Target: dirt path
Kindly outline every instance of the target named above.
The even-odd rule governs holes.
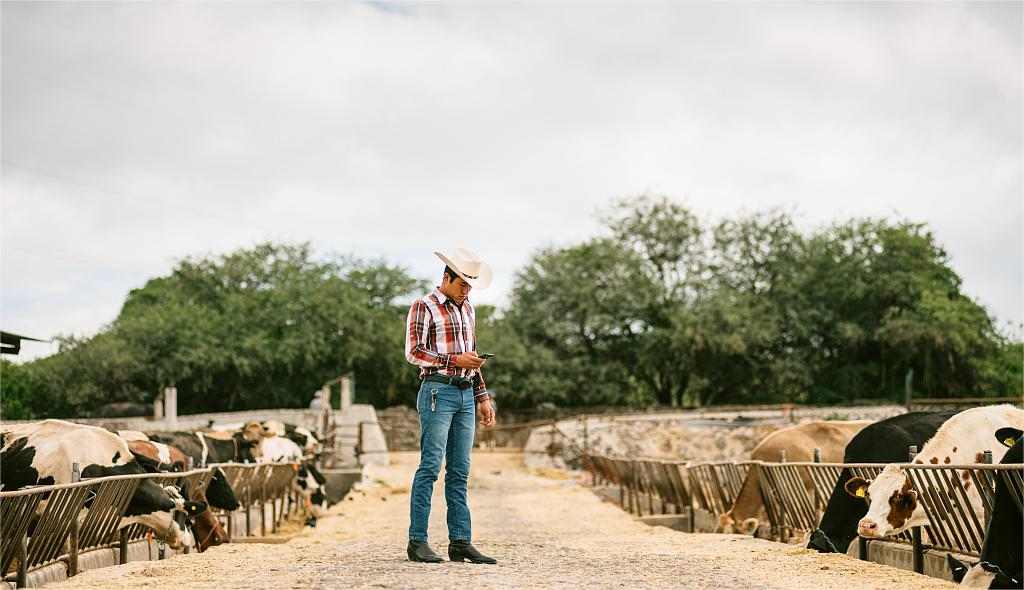
[[[177,590],[184,588],[335,588],[348,587],[409,588],[642,587],[813,589],[832,588],[953,588],[951,583],[837,555],[822,555],[799,548],[732,535],[687,534],[637,523],[627,514],[572,481],[527,473],[520,454],[474,454],[470,493],[475,545],[500,561],[497,567],[459,563],[417,564],[406,560],[405,549],[409,502],[408,487],[417,458],[416,454],[392,454],[392,465],[370,474],[382,484],[354,495],[332,510],[337,514],[285,544],[231,544],[157,563],[145,562],[86,572],[58,588],[137,588]],[[444,555],[447,542],[441,481],[436,487],[429,533],[433,547]]]

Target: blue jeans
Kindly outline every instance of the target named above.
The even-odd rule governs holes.
[[[471,540],[471,521],[467,498],[467,485],[470,468],[470,454],[474,440],[476,418],[473,388],[460,389],[454,386],[433,382],[423,382],[416,397],[421,429],[420,447],[421,459],[412,484],[411,497],[409,539],[426,542],[432,494],[442,461],[445,460],[445,494],[449,540]]]

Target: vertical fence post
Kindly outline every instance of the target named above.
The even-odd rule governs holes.
[[[818,485],[813,485],[814,495],[814,499],[813,497],[815,511],[822,510],[825,508],[822,506],[823,502]],[[821,463],[821,449],[816,446],[813,450],[812,459],[813,463]],[[816,516],[820,519],[820,515]]]
[[[991,488],[994,479],[990,479],[990,476],[995,475],[990,472],[983,471],[982,481],[984,481],[986,486],[990,488],[986,493],[992,493],[994,499],[994,492]],[[983,503],[984,511],[984,526],[986,532],[991,519],[991,511],[989,503]],[[984,450],[981,463],[988,464],[993,464],[993,452],[990,450]]]
[[[245,536],[248,537],[252,536],[251,527],[251,505],[252,501],[251,484],[251,473],[246,472],[247,480],[244,497],[245,499]]]
[[[18,541],[16,552],[17,550],[18,565],[16,575],[16,584],[18,588],[23,588],[27,586],[27,550],[28,540],[27,536],[22,535]]]
[[[913,569],[916,573],[923,574],[924,561],[923,548],[921,540],[921,526],[916,526],[911,528],[912,544],[912,555]],[[908,462],[912,463],[915,459],[918,453],[918,449],[917,445],[910,445],[908,448]]]
[[[778,530],[779,536],[779,541],[784,543],[788,541],[792,533],[792,528],[786,524],[786,511],[785,493],[780,487],[778,496],[779,516],[780,521]],[[779,463],[786,463],[786,449],[780,449]]]
[[[125,564],[128,560],[128,533],[129,531],[128,526],[120,529],[119,533],[118,550],[119,564]]]
[[[921,538],[921,526],[916,526],[911,528],[912,539],[913,570],[919,574],[924,574],[924,553]]]
[[[79,537],[79,530],[78,513],[72,514],[72,520],[70,524],[68,564],[68,577],[77,575],[79,567],[78,561]],[[72,470],[71,479],[73,483],[81,481],[80,465],[77,461],[72,464]]]

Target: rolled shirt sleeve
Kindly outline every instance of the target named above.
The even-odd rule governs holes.
[[[485,381],[482,373],[482,369],[478,369],[475,376],[473,377],[474,389],[474,400],[477,402],[489,399],[490,396],[487,390]]]

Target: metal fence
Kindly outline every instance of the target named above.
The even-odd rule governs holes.
[[[763,503],[773,539],[784,541],[803,536],[817,528],[824,509],[843,471],[868,479],[876,477],[886,464],[773,463],[757,461],[699,463],[586,455],[582,464],[593,474],[595,484],[618,485],[622,507],[638,515],[675,512],[689,514],[688,528],[694,532],[694,511],[700,509],[715,518],[730,510],[746,476],[758,477]],[[975,556],[980,554],[987,523],[993,506],[996,481],[1002,480],[1019,507],[1024,505],[1024,466],[999,464],[942,465],[901,463],[919,498],[930,524],[909,530],[890,540],[913,545],[914,570],[923,571],[923,551],[933,549]]]
[[[162,485],[187,485],[190,493],[203,490],[209,483],[213,474],[212,467],[185,472],[130,475],[86,479],[73,483],[33,487],[16,491],[0,492],[0,574],[5,581],[13,579],[19,587],[25,587],[28,573],[62,562],[69,576],[77,575],[80,556],[91,551],[118,548],[119,564],[127,561],[129,543],[146,538],[151,532],[142,525],[119,526],[130,501],[142,479],[156,480]],[[272,503],[273,531],[286,514],[285,501],[289,502],[288,510],[296,505],[290,493],[297,468],[296,464],[263,464],[243,465],[218,465],[229,477],[246,515],[246,535],[251,534],[248,515],[251,507]],[[261,517],[260,535],[267,534]],[[228,515],[229,526],[233,519]]]

